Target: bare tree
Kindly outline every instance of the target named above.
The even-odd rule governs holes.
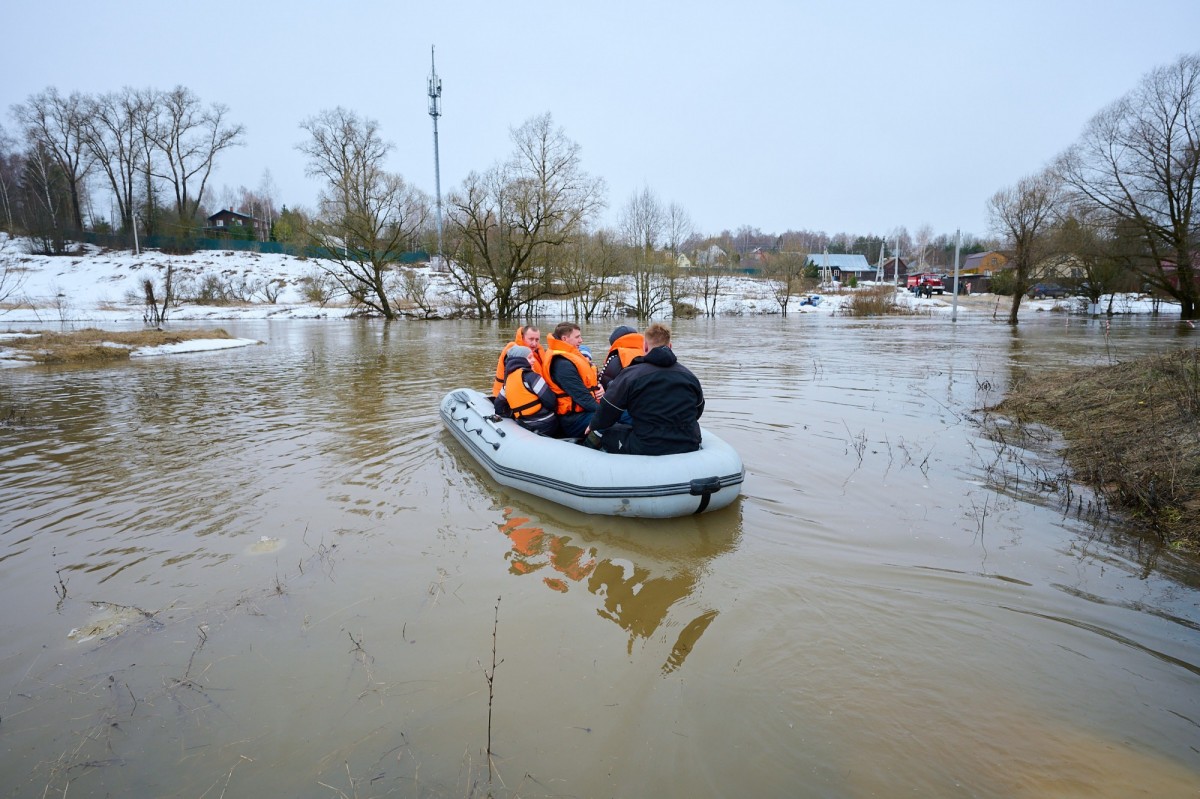
[[[48,255],[63,254],[66,250],[66,231],[68,227],[71,201],[68,182],[56,160],[45,145],[40,142],[34,142],[23,160],[19,181],[20,195],[18,201],[22,227],[30,237],[32,251]]]
[[[1075,195],[1076,202],[1104,211],[1113,227],[1123,222],[1138,230],[1148,254],[1138,267],[1148,281],[1180,302],[1182,320],[1196,319],[1200,289],[1195,260],[1200,237],[1200,207],[1196,205],[1197,183],[1200,172],[1200,54],[1191,54],[1147,74],[1135,89],[1096,115],[1087,126],[1081,140],[1060,157],[1055,168]]]
[[[393,146],[381,139],[377,123],[340,107],[304,121],[301,125],[311,138],[297,146],[308,158],[308,174],[325,179],[318,218],[309,228],[313,240],[338,267],[326,269],[352,298],[390,320],[396,318],[396,310],[390,298],[395,265],[412,245],[427,221],[430,200],[420,191],[406,183],[401,176],[384,170],[384,159]]]
[[[684,208],[677,202],[671,202],[667,207],[665,214],[664,232],[665,236],[664,244],[665,248],[674,253],[681,253],[694,236],[695,228],[690,216]]]
[[[712,239],[707,239],[694,252],[693,262],[695,266],[696,287],[706,315],[714,316],[723,285],[728,277],[729,257],[728,251]],[[729,242],[725,241],[727,247]]]
[[[1015,185],[998,191],[989,201],[988,208],[994,230],[1006,239],[1012,254],[1010,261],[1014,279],[1014,293],[1008,321],[1010,325],[1017,325],[1019,305],[1025,292],[1035,280],[1037,267],[1051,251],[1052,242],[1051,231],[1059,210],[1061,186],[1056,176],[1047,170],[1039,174],[1023,178]]]
[[[262,204],[262,213],[266,214],[262,217],[266,222],[269,231],[278,214],[275,205],[278,189],[271,172],[268,168],[264,168],[256,194],[256,200]]]
[[[571,299],[574,318],[590,321],[604,302],[615,305],[621,301],[621,289],[620,278],[625,272],[626,250],[620,246],[614,233],[607,230],[598,230],[564,248],[558,270],[565,292]]]
[[[167,181],[174,190],[176,213],[183,224],[193,221],[202,200],[206,184],[218,155],[229,147],[242,145],[245,130],[243,125],[230,123],[226,118],[228,107],[217,103],[204,107],[200,99],[190,90],[181,85],[171,91],[160,94],[157,99],[162,112],[154,131],[154,143],[163,156],[157,176]]]
[[[1104,224],[1099,214],[1089,213],[1088,208],[1070,208],[1052,232],[1055,240],[1052,246],[1060,263],[1079,273],[1078,289],[1089,299],[1091,305],[1097,307],[1106,294],[1109,298],[1106,315],[1114,315],[1115,292],[1128,290],[1139,282],[1125,255],[1128,243]]]
[[[161,92],[149,88],[135,92],[139,104],[143,110],[143,114],[136,122],[137,147],[140,153],[141,189],[141,222],[148,237],[160,232],[158,193],[156,174],[164,170],[155,163],[162,160],[163,156],[156,143],[165,136],[163,130],[165,126],[163,108],[159,100]],[[140,214],[134,209],[135,224]]]
[[[1,124],[0,127],[0,212],[2,216],[0,220],[10,234],[16,232],[14,214],[14,203],[17,192],[22,159],[15,149],[15,142]]]
[[[53,160],[65,181],[70,199],[71,221],[74,230],[83,230],[82,211],[86,177],[94,162],[92,154],[85,144],[85,126],[88,109],[86,98],[77,92],[63,98],[53,86],[44,91],[13,107],[14,116],[22,127],[27,140],[32,145],[40,145]]]
[[[802,253],[784,252],[769,255],[765,264],[764,271],[769,281],[773,295],[779,305],[783,316],[787,316],[791,298],[802,291],[804,287],[804,272],[808,257]]]
[[[619,217],[619,226],[624,242],[632,250],[631,273],[634,289],[633,306],[638,318],[643,320],[655,316],[668,301],[668,288],[663,280],[665,260],[659,251],[668,230],[668,213],[655,193],[647,186],[635,193],[625,202]]]
[[[923,265],[928,264],[927,256],[929,248],[933,240],[934,236],[932,226],[928,224],[922,224],[916,231],[913,239],[913,243],[917,257],[917,261],[919,265]]]
[[[83,140],[99,167],[107,178],[117,203],[121,229],[127,232],[132,230],[135,222],[135,187],[145,159],[145,151],[141,145],[140,130],[144,120],[153,110],[146,105],[147,95],[126,87],[120,93],[112,92],[88,100],[82,131]]]
[[[554,263],[564,248],[585,234],[588,221],[603,206],[604,182],[581,169],[580,146],[554,125],[550,113],[531,118],[510,133],[515,150],[509,160],[481,174],[470,172],[462,186],[448,197],[451,262],[450,277],[474,302],[477,315],[509,321],[531,308],[536,301],[561,291],[554,286]]]

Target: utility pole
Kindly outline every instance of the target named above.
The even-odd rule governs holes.
[[[442,268],[443,247],[442,202],[440,187],[440,167],[438,141],[438,118],[441,113],[440,107],[441,103],[442,85],[441,80],[437,77],[434,59],[434,47],[431,45],[431,73],[428,84],[429,114],[432,118],[435,171],[437,244],[438,269]]]
[[[900,276],[899,272],[901,252],[899,235],[897,232],[896,241],[895,257],[896,263],[895,276],[897,285],[899,285],[899,280]]]
[[[959,263],[961,243],[961,229],[956,231],[956,243],[954,261],[954,269],[953,288],[954,296],[952,306],[952,311],[951,322],[957,322],[957,314],[959,287]]]

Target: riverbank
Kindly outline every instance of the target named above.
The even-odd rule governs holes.
[[[138,324],[148,317],[144,282],[150,281],[160,303],[169,269],[176,302],[167,308],[163,326],[191,321],[347,318],[361,315],[361,310],[336,293],[333,282],[319,260],[284,255],[228,251],[202,251],[182,256],[147,250],[139,254],[80,245],[76,253],[63,256],[29,255],[28,242],[0,236],[0,326],[28,323]],[[679,300],[719,316],[779,315],[782,311],[772,281],[749,275],[724,275],[713,285],[715,296],[703,298],[698,277],[684,276]],[[425,265],[407,267],[406,289],[397,285],[397,309],[402,317],[425,320],[470,317],[475,306],[446,275]],[[791,297],[787,314],[844,315],[855,289],[819,290],[819,303],[800,305],[800,296]],[[948,318],[954,311],[954,297],[945,295],[921,298],[897,289],[894,302],[901,313]],[[1011,299],[992,295],[959,296],[957,309],[960,316],[987,314],[999,320],[1005,319]],[[531,315],[536,319],[575,319],[579,313],[570,298],[537,302]],[[1080,313],[1085,310],[1079,298],[1024,301],[1022,315],[1048,311]],[[595,309],[594,318],[623,317],[625,302],[634,295],[631,284],[615,288],[611,299]],[[1120,296],[1114,306],[1117,314],[1151,313],[1152,303],[1136,295]],[[1178,314],[1177,306],[1163,311]],[[418,292],[418,298],[402,296]]]
[[[1139,526],[1152,531],[1173,547],[1200,553],[1200,349],[1194,348],[1142,358],[1107,367],[1061,370],[1015,381],[1004,400],[990,409],[1014,420],[1024,433],[1037,433],[1030,425],[1045,425],[1061,432],[1067,444],[1064,456],[1080,482],[1089,485],[1115,510],[1129,514]]]

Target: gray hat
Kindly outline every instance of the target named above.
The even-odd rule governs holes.
[[[510,348],[506,356],[506,360],[513,358],[522,358],[527,359],[531,356],[532,352],[529,347],[519,345]]]
[[[637,332],[635,328],[626,325],[622,325],[615,328],[610,336],[609,341],[610,345],[614,344],[616,340],[625,335],[632,334]]]

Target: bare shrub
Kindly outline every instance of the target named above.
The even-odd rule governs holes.
[[[277,278],[276,279],[264,281],[258,289],[260,295],[264,300],[270,304],[276,304],[279,297],[286,287],[287,283],[285,279]]]
[[[406,309],[417,309],[426,318],[430,318],[436,315],[436,304],[431,297],[432,283],[427,275],[412,269],[400,269],[399,288],[400,294],[395,303],[397,308]]]
[[[263,288],[263,281],[249,276],[239,276],[228,281],[226,291],[229,302],[251,303]]]
[[[339,287],[336,280],[328,272],[321,270],[314,270],[303,276],[300,280],[301,295],[306,302],[315,303],[322,307],[328,304],[336,295]]]
[[[4,302],[10,297],[14,296],[21,288],[27,276],[27,271],[19,266],[17,257],[10,250],[11,239],[5,237],[0,243],[0,303]]]
[[[177,303],[175,296],[173,283],[174,269],[173,264],[168,264],[163,280],[161,295],[156,296],[154,281],[149,278],[144,279],[142,284],[145,307],[143,318],[146,324],[157,327],[166,321],[171,307]]]
[[[895,287],[888,285],[879,285],[859,291],[855,291],[848,302],[843,305],[843,314],[855,317],[868,317],[888,315],[913,315],[912,309],[897,302]]]

